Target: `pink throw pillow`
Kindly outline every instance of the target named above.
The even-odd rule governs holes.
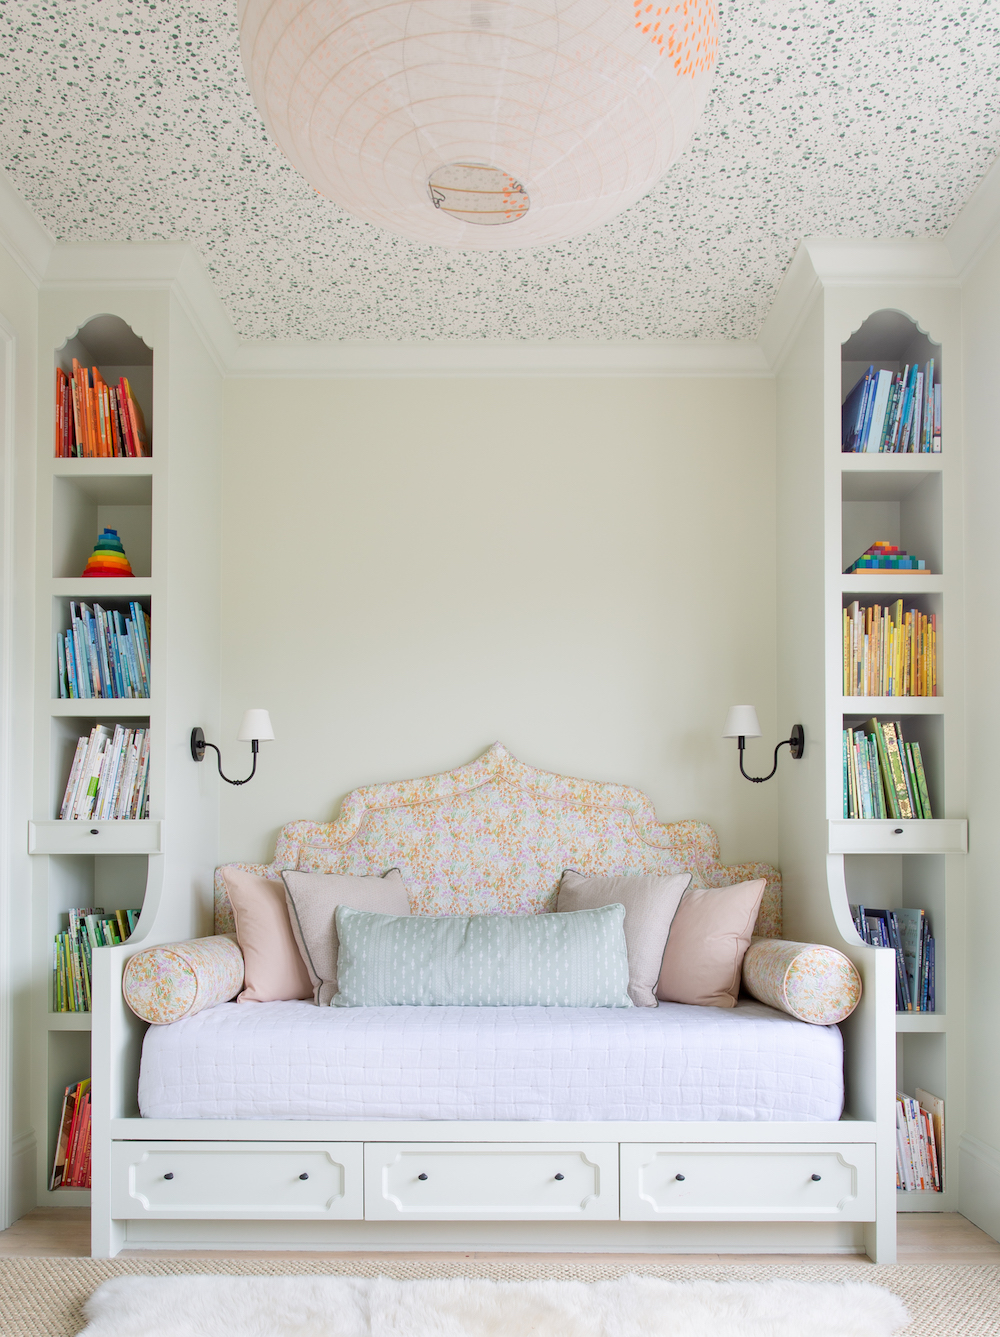
[[[672,921],[662,961],[656,995],[659,1000],[703,1006],[734,1008],[738,999],[743,959],[749,945],[766,883],[764,878],[728,887],[688,890],[683,896]]]
[[[233,910],[237,939],[244,958],[245,974],[244,988],[237,999],[238,1003],[312,999],[313,991],[308,971],[295,942],[289,919],[283,883],[233,867],[224,867],[221,871]]]

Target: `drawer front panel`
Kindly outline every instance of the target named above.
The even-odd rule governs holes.
[[[627,1220],[874,1220],[875,1147],[871,1144],[828,1144],[773,1147],[738,1144],[623,1144],[621,1148],[621,1217]]]
[[[834,819],[829,822],[829,850],[834,853],[966,853],[968,847],[967,824],[966,819],[906,820],[860,820]]]
[[[160,820],[112,821],[69,821],[28,822],[28,851],[32,854],[162,853],[162,824]]]
[[[112,1144],[112,1211],[118,1219],[160,1218],[181,1219],[361,1219],[363,1215],[362,1149],[360,1144],[284,1143],[143,1143],[126,1142]]]
[[[365,1144],[365,1217],[374,1220],[560,1220],[583,1219],[618,1219],[618,1148],[617,1143],[573,1145],[515,1144],[411,1144],[371,1143]]]

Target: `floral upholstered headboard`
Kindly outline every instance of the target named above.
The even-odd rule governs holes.
[[[525,766],[497,742],[474,762],[439,775],[362,787],[347,795],[338,818],[330,823],[295,821],[281,830],[271,865],[236,865],[275,878],[283,869],[378,876],[391,866],[401,869],[414,914],[537,913],[554,909],[560,875],[566,867],[589,875],[690,871],[696,887],[723,886],[764,876],[767,882],[755,932],[764,937],[781,937],[781,880],[776,869],[761,863],[722,866],[717,834],[708,825],[691,819],[662,825],[642,791],[621,785],[568,778]],[[233,930],[232,913],[222,880],[216,875],[216,933]]]

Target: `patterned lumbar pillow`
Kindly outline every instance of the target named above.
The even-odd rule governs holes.
[[[691,880],[691,873],[664,876],[643,874],[602,877],[587,877],[573,870],[565,870],[561,878],[556,908],[558,913],[571,912],[620,903],[625,909],[624,928],[629,968],[628,992],[635,1006],[654,1007],[658,1005],[655,993],[670,927],[681,899]]]
[[[420,916],[397,917],[339,907],[336,915],[339,946],[338,989],[333,1006],[531,1006],[632,1007],[628,992],[628,960],[623,927],[625,908],[619,904],[572,913],[511,916],[432,917]]]
[[[304,872],[283,872],[291,930],[312,982],[315,1003],[327,1006],[337,991],[339,942],[335,915],[339,905],[350,906],[357,910],[376,911],[393,916],[409,916],[409,903],[404,882],[398,869],[389,869],[382,877]]]

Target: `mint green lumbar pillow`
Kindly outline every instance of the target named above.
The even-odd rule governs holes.
[[[437,917],[388,915],[338,906],[336,924],[339,942],[338,990],[330,1006],[532,1006],[631,1007],[623,905],[617,904],[569,913],[508,916]]]

